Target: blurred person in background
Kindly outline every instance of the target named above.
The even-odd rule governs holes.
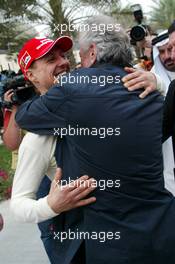
[[[163,92],[164,96],[166,96],[169,88],[170,83],[175,79],[175,62],[171,58],[171,49],[169,45],[169,39],[168,30],[166,30],[158,35],[156,38],[154,38],[152,42],[153,46],[153,57],[154,65],[151,71],[152,72],[158,74],[163,80],[165,84],[164,90]],[[175,181],[174,168],[175,164],[174,161],[174,157],[173,146],[172,137],[169,137],[163,144],[163,151],[164,169],[165,187],[175,195]]]
[[[175,80],[170,79],[172,80],[170,83],[168,91],[166,97],[165,101],[164,114],[164,124],[163,128],[164,140],[165,140],[172,137],[173,144],[173,148],[174,154],[175,156]],[[168,49],[170,51],[171,55],[171,59],[175,64],[175,20],[170,26],[168,29],[169,38],[169,42]]]
[[[175,64],[171,57],[171,50],[169,46],[169,39],[168,33],[167,31],[160,33],[157,37],[152,40],[153,46],[152,45],[153,53],[153,57],[154,65],[150,73],[145,73],[147,72],[131,69],[127,69],[134,72],[124,78],[125,85],[128,89],[133,90],[141,86],[147,86],[147,91],[153,92],[151,91],[155,90],[151,88],[154,81],[150,79],[154,74],[160,84],[157,86],[161,87],[160,90],[163,95],[166,96],[170,82],[175,78]],[[171,136],[163,145],[164,170],[165,184],[166,188],[170,191],[175,195],[175,188],[174,165],[174,157],[172,140]],[[161,85],[160,77],[163,80]],[[148,83],[146,83],[146,75]]]

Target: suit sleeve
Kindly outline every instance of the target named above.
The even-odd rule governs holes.
[[[16,121],[20,127],[28,131],[39,134],[44,135],[53,135],[54,128],[61,128],[66,126],[66,104],[68,96],[64,94],[63,88],[58,86],[54,86],[45,94],[41,96],[34,100],[28,101],[21,105],[16,115]]]
[[[173,132],[175,123],[175,81],[172,81],[169,87],[168,92],[166,96],[164,104],[163,119],[163,142],[169,138],[171,136],[173,136]]]

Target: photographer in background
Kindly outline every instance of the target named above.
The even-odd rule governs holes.
[[[131,44],[135,50],[136,56],[138,59],[136,63],[138,63],[138,68],[144,69],[145,70],[150,71],[152,66],[153,66],[152,62],[151,49],[151,42],[152,38],[154,38],[152,30],[150,26],[145,23],[141,6],[140,4],[136,4],[131,6],[133,13],[134,18],[137,24],[138,25],[133,26],[130,31],[130,40]]]
[[[6,86],[9,81],[9,80],[13,80],[13,79],[16,75],[17,74],[13,71],[8,70],[4,70],[0,72],[0,136],[2,135],[3,129],[4,118],[3,113],[3,104],[5,89]]]
[[[24,78],[23,76],[21,83],[18,79],[12,81],[8,84],[6,86],[7,91],[5,92],[3,97],[4,115],[4,126],[3,141],[6,147],[12,151],[12,162],[11,169],[16,170],[17,163],[18,157],[18,149],[25,134],[25,131],[21,130],[15,121],[15,115],[18,109],[18,105],[24,100],[30,97],[33,97],[34,93],[32,90],[32,88],[34,92],[34,86],[28,81],[27,83]],[[41,238],[43,242],[44,246],[49,258],[50,258],[50,246],[49,239],[52,226],[52,220],[48,220],[38,224],[38,226],[41,232]],[[48,194],[50,187],[51,182],[47,176],[45,176],[41,183],[37,192],[37,199],[41,198]],[[19,89],[20,84],[21,85],[25,86],[21,89]],[[31,90],[26,92],[24,89],[29,89]],[[11,89],[9,88],[14,87]]]
[[[18,151],[17,150],[22,140],[22,132],[14,120],[15,115],[17,111],[17,107],[16,105],[12,105],[14,106],[10,109],[8,108],[4,108],[4,123],[3,128],[4,130],[2,138],[5,145],[8,149],[12,151],[12,162],[11,167],[14,171],[16,168]],[[5,93],[4,95],[4,99],[6,102],[10,102],[11,95],[13,94],[13,90],[10,89],[10,90]]]
[[[21,131],[14,120],[14,117],[16,113],[18,106],[19,105],[28,99],[29,99],[36,95],[33,85],[25,80],[21,73],[19,73],[13,78],[11,78],[4,83],[3,88],[1,99],[2,99],[2,106],[4,110],[4,128],[3,139],[4,143],[8,149],[12,150],[12,169],[14,170],[16,169],[17,157],[17,150],[20,144],[25,133]]]

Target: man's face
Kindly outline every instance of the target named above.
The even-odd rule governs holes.
[[[166,44],[162,46],[158,47],[159,52],[159,56],[161,61],[163,65],[166,69],[166,70],[174,72],[175,70],[175,60],[174,62],[171,58],[171,48],[168,42],[167,44]]]
[[[80,48],[80,52],[79,53],[81,60],[81,66],[85,68],[87,68],[91,66],[91,64],[89,50],[86,52],[84,52],[82,48]]]
[[[57,77],[61,73],[69,71],[69,66],[70,66],[69,62],[65,57],[64,52],[59,49],[58,47],[54,47],[50,52],[40,59],[36,60],[33,64],[33,66],[28,70],[32,73],[31,77],[29,74],[29,78],[32,83],[39,89],[41,93],[45,92],[54,84],[55,78],[53,77]]]
[[[79,54],[81,59],[81,66],[85,68],[88,68],[93,65],[96,61],[97,51],[96,46],[95,44],[91,44],[91,45],[87,51],[83,51],[85,50],[80,46],[80,50]]]
[[[171,50],[171,58],[175,64],[175,32],[174,32],[170,34],[169,37],[169,47]]]

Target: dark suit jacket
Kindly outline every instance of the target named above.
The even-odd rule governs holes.
[[[86,259],[87,264],[121,264],[125,263],[136,264],[156,264],[175,263],[174,245],[175,241],[174,226],[175,218],[174,197],[164,189],[162,162],[162,113],[163,99],[156,91],[142,100],[138,97],[140,91],[129,92],[123,86],[122,81],[118,84],[113,82],[102,86],[96,83],[84,84],[77,82],[73,84],[68,83],[61,86],[57,85],[53,87],[44,95],[34,101],[28,102],[21,106],[16,117],[18,124],[25,129],[40,134],[53,134],[53,128],[81,127],[90,129],[95,128],[120,128],[121,136],[111,135],[101,138],[97,135],[82,136],[78,135],[74,136],[68,135],[57,144],[56,153],[57,163],[63,167],[63,179],[75,179],[83,174],[87,174],[94,177],[97,181],[102,180],[110,180],[114,181],[119,180],[121,184],[120,188],[112,187],[106,187],[103,191],[97,188],[94,194],[97,198],[96,203],[60,215],[57,220],[57,227],[59,231],[89,232],[90,235],[107,236],[104,242],[91,237],[85,239]],[[64,242],[56,241],[55,258],[61,264],[68,264],[79,247],[82,239],[65,239]],[[107,64],[105,65],[95,65],[91,68],[74,71],[71,76],[75,77],[80,76],[98,76],[114,76],[118,75],[122,77],[126,74],[122,68]],[[118,237],[116,232],[120,232],[120,239]]]
[[[172,136],[173,140],[173,144],[174,154],[175,152],[175,80],[173,80],[170,84],[167,95],[166,96],[164,104],[164,110],[163,115],[164,113],[163,126],[163,141],[165,141],[168,137]]]

